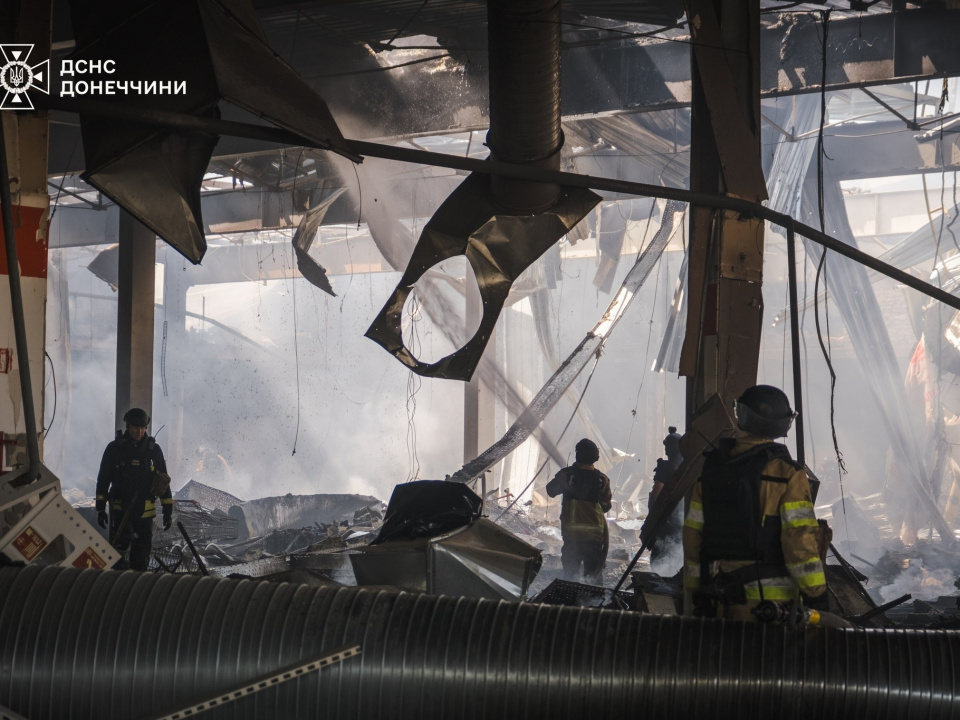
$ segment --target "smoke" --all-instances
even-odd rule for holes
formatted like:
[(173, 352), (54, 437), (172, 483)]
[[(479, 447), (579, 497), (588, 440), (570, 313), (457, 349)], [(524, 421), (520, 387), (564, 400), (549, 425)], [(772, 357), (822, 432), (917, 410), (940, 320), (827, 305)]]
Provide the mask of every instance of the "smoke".
[(909, 593), (916, 599), (930, 601), (935, 600), (942, 596), (956, 594), (957, 590), (954, 583), (957, 578), (957, 573), (956, 569), (941, 568), (925, 569), (922, 562), (910, 563), (890, 584), (880, 586), (877, 590), (883, 603), (891, 601)]

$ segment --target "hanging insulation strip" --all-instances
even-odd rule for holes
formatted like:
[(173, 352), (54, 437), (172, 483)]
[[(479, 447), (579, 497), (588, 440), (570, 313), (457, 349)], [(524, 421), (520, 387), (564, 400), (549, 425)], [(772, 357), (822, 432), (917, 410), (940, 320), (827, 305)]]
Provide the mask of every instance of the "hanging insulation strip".
[(398, 593), (351, 588), (331, 589), (287, 584), (124, 572), (29, 567), (0, 569), (0, 705), (33, 720), (79, 718), (135, 720), (172, 711), (336, 647), (360, 645), (361, 655), (205, 712), (203, 718), (466, 718), (716, 718), (953, 718), (960, 712), (957, 633), (942, 631), (790, 629), (780, 626), (648, 615), (639, 613)]

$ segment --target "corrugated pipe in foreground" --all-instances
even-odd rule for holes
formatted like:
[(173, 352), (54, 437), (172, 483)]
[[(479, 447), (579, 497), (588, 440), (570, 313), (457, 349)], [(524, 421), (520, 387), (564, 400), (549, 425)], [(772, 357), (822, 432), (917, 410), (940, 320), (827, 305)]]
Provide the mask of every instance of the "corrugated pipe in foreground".
[(814, 629), (795, 633), (782, 627), (646, 615), (635, 613), (384, 592), (353, 588), (335, 589), (202, 577), (29, 567), (0, 569), (0, 705), (33, 720), (79, 718), (136, 720), (176, 710), (259, 676), (340, 646), (360, 644), (362, 655), (203, 713), (203, 718), (351, 718), (482, 719), (531, 718), (778, 718), (954, 718), (960, 714), (958, 634), (949, 632)]

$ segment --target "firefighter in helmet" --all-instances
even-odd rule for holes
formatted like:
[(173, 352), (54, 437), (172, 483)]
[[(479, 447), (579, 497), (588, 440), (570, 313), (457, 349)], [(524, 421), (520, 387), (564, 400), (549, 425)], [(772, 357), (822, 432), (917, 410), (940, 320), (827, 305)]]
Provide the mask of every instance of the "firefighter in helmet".
[[(164, 530), (170, 529), (172, 521), (173, 501), (170, 486), (170, 480), (161, 448), (147, 432), (150, 419), (146, 411), (139, 408), (132, 408), (124, 415), (125, 431), (117, 431), (116, 439), (108, 444), (103, 455), (96, 485), (96, 507), (99, 525), (105, 529), (109, 524), (110, 541), (124, 556), (128, 556), (130, 569), (146, 571), (152, 546), (152, 536), (156, 514), (156, 498), (160, 498)], [(108, 501), (110, 510), (108, 519), (107, 509)]]
[(546, 492), (551, 497), (562, 496), (561, 522), (561, 533), (563, 540), (561, 559), (565, 579), (577, 581), (582, 567), (586, 583), (600, 583), (609, 545), (609, 536), (605, 516), (612, 506), (612, 496), (609, 478), (593, 466), (599, 459), (599, 448), (592, 440), (584, 438), (575, 445), (575, 465), (561, 469), (546, 486)]
[(706, 453), (702, 474), (694, 487), (683, 530), (686, 609), (698, 615), (748, 621), (756, 620), (752, 611), (763, 601), (785, 604), (801, 599), (805, 606), (820, 611), (828, 609), (825, 577), (819, 549), (820, 530), (814, 512), (810, 487), (805, 471), (793, 461), (786, 447), (773, 440), (788, 434), (795, 415), (785, 394), (777, 388), (759, 384), (746, 390), (735, 403), (737, 423), (744, 436), (720, 440), (720, 446)]

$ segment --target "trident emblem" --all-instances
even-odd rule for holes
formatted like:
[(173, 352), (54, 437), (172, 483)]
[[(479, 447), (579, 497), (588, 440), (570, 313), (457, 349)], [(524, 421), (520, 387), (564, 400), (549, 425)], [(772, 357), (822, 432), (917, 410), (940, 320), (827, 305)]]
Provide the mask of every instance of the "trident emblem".
[(34, 46), (30, 44), (0, 44), (0, 54), (2, 54), (3, 64), (0, 68), (0, 89), (4, 90), (0, 106), (0, 110), (17, 110), (34, 109), (28, 91), (35, 90), (45, 93), (49, 93), (49, 59), (31, 67), (28, 61)]

